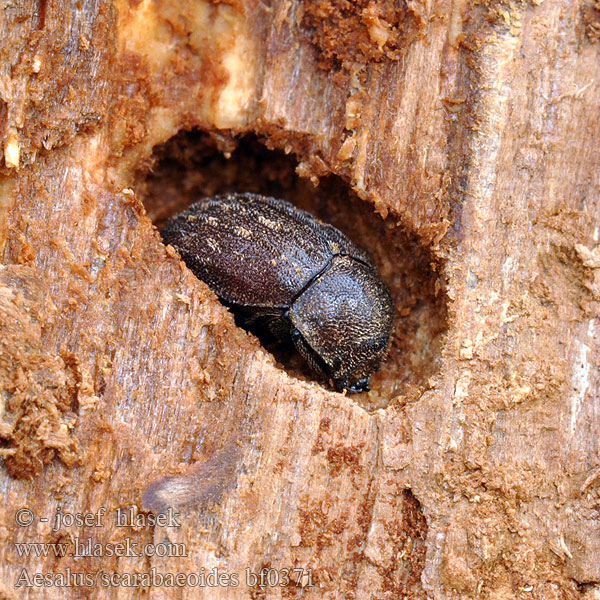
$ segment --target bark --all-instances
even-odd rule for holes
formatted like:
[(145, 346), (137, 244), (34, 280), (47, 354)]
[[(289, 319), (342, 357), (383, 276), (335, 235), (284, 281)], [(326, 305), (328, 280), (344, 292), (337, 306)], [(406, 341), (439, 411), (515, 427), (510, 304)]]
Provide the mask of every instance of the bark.
[[(5, 3), (0, 18), (0, 141), (5, 157), (0, 176), (0, 439), (2, 444), (1, 591), (6, 598), (187, 598), (594, 598), (600, 593), (598, 337), (596, 331), (600, 296), (598, 228), (600, 79), (598, 6), (585, 2), (408, 2), (396, 11), (383, 2), (336, 3), (287, 0), (230, 3), (105, 0), (63, 1)], [(236, 327), (233, 317), (162, 242), (154, 224), (201, 195), (234, 189), (278, 193), (339, 226), (372, 253), (397, 307), (392, 349), (369, 394), (344, 397), (311, 380), (293, 357), (272, 357), (253, 336)], [(282, 586), (247, 586), (246, 572), (280, 574), (296, 567), (303, 580)], [(173, 585), (127, 587), (135, 573), (200, 575)], [(117, 543), (185, 550), (185, 556), (116, 556)], [(21, 542), (66, 543), (67, 557), (29, 555), (18, 555)], [(97, 515), (86, 522), (54, 527), (56, 512)], [(142, 519), (134, 527), (115, 522), (116, 509), (130, 507)], [(216, 569), (226, 577), (212, 587), (200, 577)], [(68, 554), (91, 540), (98, 556)], [(152, 525), (149, 517), (164, 509), (171, 522)], [(44, 587), (35, 573), (49, 575)]]

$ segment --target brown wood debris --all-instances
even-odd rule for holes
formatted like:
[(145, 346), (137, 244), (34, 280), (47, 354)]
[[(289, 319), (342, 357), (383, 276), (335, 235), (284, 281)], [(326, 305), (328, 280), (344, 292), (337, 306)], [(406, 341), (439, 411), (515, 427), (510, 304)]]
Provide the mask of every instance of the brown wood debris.
[[(0, 445), (4, 501), (0, 514), (0, 596), (10, 598), (333, 598), (539, 599), (596, 598), (600, 594), (599, 309), (600, 72), (597, 5), (586, 0), (449, 2), (318, 1), (24, 0), (4, 3), (0, 19)], [(200, 196), (232, 190), (279, 194), (344, 230), (371, 253), (392, 294), (397, 311), (390, 357), (373, 380), (372, 392), (355, 397), (334, 393), (312, 380), (293, 356), (273, 355), (234, 323), (233, 316), (161, 240), (155, 225)], [(286, 585), (261, 585), (249, 575), (279, 576), (296, 568)], [(152, 507), (177, 510), (168, 524), (149, 522)], [(226, 574), (220, 585), (199, 585), (187, 575)], [(183, 584), (169, 586), (156, 575), (183, 574)], [(71, 556), (76, 543), (98, 548), (82, 557)], [(145, 555), (120, 556), (114, 549), (133, 545)], [(183, 555), (159, 556), (155, 548), (185, 549)], [(30, 543), (55, 544), (38, 556)], [(127, 507), (133, 521), (114, 520)], [(55, 555), (56, 544), (66, 544), (66, 556)]]

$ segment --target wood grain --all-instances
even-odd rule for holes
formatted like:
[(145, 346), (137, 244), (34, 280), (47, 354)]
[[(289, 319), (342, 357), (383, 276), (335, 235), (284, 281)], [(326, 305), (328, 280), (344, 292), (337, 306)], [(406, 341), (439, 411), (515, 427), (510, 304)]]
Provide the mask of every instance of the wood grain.
[[(0, 15), (0, 143), (6, 159), (0, 173), (0, 383), (4, 505), (0, 511), (2, 594), (8, 598), (281, 598), (594, 598), (600, 591), (598, 337), (598, 232), (600, 64), (595, 29), (597, 8), (585, 2), (407, 3), (392, 53), (378, 47), (382, 29), (371, 30), (379, 7), (358, 5), (361, 41), (370, 52), (343, 54), (344, 21), (307, 19), (303, 1), (207, 3), (45, 0), (7, 4)], [(220, 150), (234, 155), (235, 135), (252, 132), (266, 145), (297, 157), (297, 175), (326, 186), (334, 174), (339, 198), (305, 201), (356, 229), (390, 284), (398, 309), (395, 349), (370, 397), (360, 400), (334, 393), (279, 365), (161, 242), (144, 208), (161, 206), (149, 193), (154, 149), (180, 132), (196, 127), (210, 134)], [(19, 557), (15, 542), (73, 543), (75, 539), (107, 543), (184, 543), (186, 557)], [(240, 574), (241, 586), (127, 588), (122, 581), (101, 587), (101, 573), (150, 573), (222, 572)], [(178, 509), (182, 521), (173, 527), (116, 527), (115, 509), (132, 505), (145, 515), (142, 497), (150, 482), (157, 499)], [(311, 568), (315, 588), (246, 588), (244, 569)], [(25, 569), (29, 573), (89, 573), (98, 578), (89, 587), (14, 587)], [(51, 520), (57, 508), (68, 513), (106, 511), (103, 527), (71, 527), (53, 533)], [(18, 526), (14, 513), (27, 506), (37, 517), (31, 526)]]

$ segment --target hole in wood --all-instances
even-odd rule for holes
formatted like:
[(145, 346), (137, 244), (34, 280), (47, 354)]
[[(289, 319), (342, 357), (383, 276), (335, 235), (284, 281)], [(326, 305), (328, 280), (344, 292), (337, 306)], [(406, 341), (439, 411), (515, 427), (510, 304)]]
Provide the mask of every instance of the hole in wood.
[[(149, 216), (159, 228), (170, 217), (203, 197), (229, 192), (253, 192), (286, 199), (346, 233), (354, 242), (369, 251), (392, 295), (396, 309), (389, 357), (371, 379), (371, 391), (351, 396), (368, 410), (386, 407), (392, 401), (402, 402), (417, 398), (428, 386), (428, 381), (439, 371), (441, 350), (447, 326), (447, 300), (436, 263), (431, 252), (414, 237), (407, 234), (391, 215), (384, 221), (373, 209), (372, 205), (359, 199), (342, 179), (333, 175), (321, 178), (316, 188), (309, 180), (296, 175), (297, 160), (282, 152), (269, 150), (252, 135), (238, 140), (221, 140), (199, 131), (181, 133), (156, 149), (150, 164), (137, 175), (136, 192), (143, 200)], [(302, 379), (314, 379), (301, 358), (289, 348), (270, 347), (276, 358), (289, 374)]]

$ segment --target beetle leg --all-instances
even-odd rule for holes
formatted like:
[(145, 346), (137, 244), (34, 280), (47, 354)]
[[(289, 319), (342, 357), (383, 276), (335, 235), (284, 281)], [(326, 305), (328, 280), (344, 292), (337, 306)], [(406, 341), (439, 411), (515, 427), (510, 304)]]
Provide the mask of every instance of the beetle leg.
[(298, 329), (294, 327), (290, 330), (290, 335), (293, 342), (298, 351), (307, 362), (310, 368), (321, 377), (328, 378), (329, 374), (329, 369), (323, 360), (312, 348), (306, 341)]
[(272, 338), (278, 341), (284, 341), (287, 339), (288, 331), (288, 325), (287, 321), (278, 315), (271, 315), (264, 318), (264, 326), (268, 331)]

